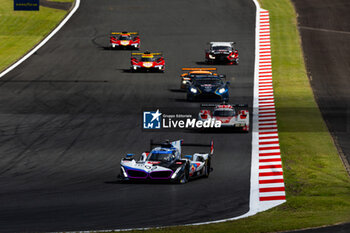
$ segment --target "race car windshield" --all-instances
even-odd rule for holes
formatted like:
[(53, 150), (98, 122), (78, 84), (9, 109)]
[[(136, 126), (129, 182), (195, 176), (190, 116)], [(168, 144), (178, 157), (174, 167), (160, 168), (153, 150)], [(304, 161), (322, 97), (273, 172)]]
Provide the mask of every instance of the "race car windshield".
[(221, 117), (231, 117), (235, 115), (235, 111), (232, 109), (228, 110), (215, 110), (213, 114), (214, 116)]
[(143, 62), (150, 62), (154, 61), (154, 58), (142, 57), (141, 60)]
[(153, 151), (148, 158), (148, 161), (155, 161), (168, 162), (172, 161), (175, 157), (174, 153), (170, 151)]
[(231, 50), (231, 47), (227, 46), (215, 46), (211, 48), (216, 51), (217, 50)]
[(205, 84), (210, 84), (215, 85), (222, 84), (222, 81), (221, 80), (217, 78), (213, 79), (214, 78), (199, 78), (201, 79), (197, 79), (195, 80), (196, 84), (202, 85)]
[(119, 38), (119, 40), (131, 40), (131, 37), (129, 36), (124, 36), (122, 34)]

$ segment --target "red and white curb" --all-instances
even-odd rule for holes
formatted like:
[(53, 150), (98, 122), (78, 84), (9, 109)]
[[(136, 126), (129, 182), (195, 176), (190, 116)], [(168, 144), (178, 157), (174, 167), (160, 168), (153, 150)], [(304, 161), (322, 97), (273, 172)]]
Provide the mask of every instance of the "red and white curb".
[(258, 151), (258, 180), (259, 210), (266, 210), (282, 203), (286, 201), (283, 173), (276, 117), (272, 78), (270, 34), (269, 11), (261, 9), (259, 14), (258, 41), (257, 47), (258, 49), (258, 74), (255, 81), (255, 87), (257, 84), (257, 90), (258, 94), (255, 100), (255, 118), (257, 127)]

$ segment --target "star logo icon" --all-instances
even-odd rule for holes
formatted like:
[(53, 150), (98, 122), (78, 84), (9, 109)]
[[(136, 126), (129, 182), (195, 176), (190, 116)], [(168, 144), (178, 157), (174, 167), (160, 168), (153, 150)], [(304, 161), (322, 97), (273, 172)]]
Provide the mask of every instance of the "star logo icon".
[(151, 114), (152, 116), (151, 122), (153, 122), (155, 120), (159, 121), (159, 116), (163, 115), (159, 112), (159, 110), (158, 108), (156, 112)]
[(161, 118), (162, 114), (158, 108), (157, 111), (147, 111), (143, 112), (143, 128), (146, 129), (160, 129), (161, 127)]

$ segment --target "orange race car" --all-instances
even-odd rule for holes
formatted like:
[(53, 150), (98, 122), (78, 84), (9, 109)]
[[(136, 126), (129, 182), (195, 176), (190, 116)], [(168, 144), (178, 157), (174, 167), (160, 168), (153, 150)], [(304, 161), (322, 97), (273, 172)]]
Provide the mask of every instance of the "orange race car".
[(182, 72), (183, 71), (185, 72), (181, 74), (181, 83), (180, 88), (186, 90), (188, 86), (191, 82), (193, 76), (198, 75), (213, 75), (218, 76), (218, 75), (215, 71), (218, 69), (216, 68), (182, 68)]

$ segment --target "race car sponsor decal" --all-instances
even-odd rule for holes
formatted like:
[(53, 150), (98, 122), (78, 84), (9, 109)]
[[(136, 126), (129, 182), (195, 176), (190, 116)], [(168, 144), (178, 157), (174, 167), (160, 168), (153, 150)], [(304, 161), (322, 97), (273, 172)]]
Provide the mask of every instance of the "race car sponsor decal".
[(152, 67), (153, 66), (153, 62), (143, 62), (143, 66), (147, 68)]
[(127, 40), (123, 40), (119, 42), (121, 43), (119, 44), (126, 46), (124, 45), (129, 45), (129, 41)]
[(272, 77), (271, 57), (270, 36), (269, 12), (265, 10), (261, 10), (259, 15), (260, 19), (259, 44), (259, 62), (258, 85), (258, 126), (259, 170), (259, 202), (278, 202), (286, 199), (282, 165), (278, 133), (275, 108), (274, 99)]
[(14, 10), (17, 11), (39, 11), (40, 5), (40, 4), (39, 0), (14, 0)]

